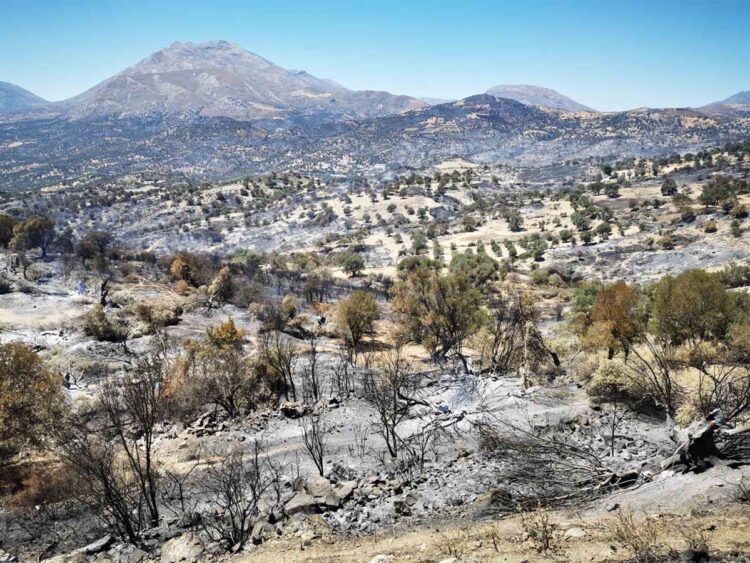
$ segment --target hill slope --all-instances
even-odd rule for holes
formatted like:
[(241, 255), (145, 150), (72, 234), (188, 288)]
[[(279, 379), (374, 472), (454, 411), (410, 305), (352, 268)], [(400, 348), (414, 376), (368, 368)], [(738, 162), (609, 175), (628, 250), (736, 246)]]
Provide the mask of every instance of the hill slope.
[(532, 105), (572, 112), (588, 111), (591, 112), (596, 111), (565, 96), (554, 90), (537, 86), (527, 85), (498, 85), (486, 91), (485, 93), (493, 96), (512, 99), (527, 105)]
[(220, 117), (147, 115), (123, 118), (104, 115), (75, 121), (59, 117), (0, 124), (0, 181), (11, 188), (53, 184), (61, 180), (153, 170), (197, 178), (226, 178), (242, 174), (291, 169), (306, 172), (370, 172), (374, 166), (387, 169), (428, 166), (458, 156), (479, 163), (541, 164), (591, 157), (648, 156), (694, 150), (745, 138), (750, 127), (750, 118), (707, 114), (687, 109), (646, 109), (617, 113), (573, 113), (524, 105), (516, 101), (484, 94), (394, 115), (353, 121), (319, 122), (317, 126), (269, 129), (246, 121)]

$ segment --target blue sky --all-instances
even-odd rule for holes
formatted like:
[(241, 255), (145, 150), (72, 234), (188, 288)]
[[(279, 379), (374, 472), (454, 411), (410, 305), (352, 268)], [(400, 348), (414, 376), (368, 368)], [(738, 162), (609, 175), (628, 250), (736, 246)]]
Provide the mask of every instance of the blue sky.
[(302, 69), (354, 89), (381, 89), (404, 95), (456, 98), (478, 93), (502, 82), (545, 85), (599, 110), (620, 110), (643, 106), (698, 106), (750, 88), (750, 0), (504, 1), (298, 1), (95, 0), (0, 0), (0, 80), (16, 83), (48, 99), (57, 100), (75, 95), (174, 41), (230, 40), (284, 67)]

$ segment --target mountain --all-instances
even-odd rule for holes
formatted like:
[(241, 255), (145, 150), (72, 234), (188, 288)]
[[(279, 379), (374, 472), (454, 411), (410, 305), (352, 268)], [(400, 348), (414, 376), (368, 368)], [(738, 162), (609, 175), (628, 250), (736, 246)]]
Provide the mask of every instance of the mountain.
[(303, 71), (287, 70), (234, 44), (222, 40), (200, 43), (174, 43), (81, 94), (62, 103), (60, 107), (74, 118), (109, 115), (124, 117), (154, 114), (178, 115), (191, 114), (203, 117), (227, 117), (239, 120), (284, 120), (314, 116), (348, 119), (379, 116), (418, 108), (427, 105), (418, 99), (374, 91), (352, 91), (330, 80), (319, 79)]
[(302, 151), (310, 161), (339, 162), (348, 157), (364, 169), (372, 165), (418, 167), (428, 166), (458, 156), (479, 164), (503, 162), (525, 165), (537, 165), (591, 157), (607, 157), (620, 159), (626, 156), (648, 156), (684, 152), (745, 138), (750, 127), (750, 119), (705, 115), (691, 109), (643, 109), (613, 113), (574, 113), (526, 105), (510, 99), (483, 94), (406, 113), (352, 123), (346, 130), (328, 138), (317, 140)]
[(354, 173), (426, 167), (457, 156), (480, 164), (502, 162), (523, 165), (535, 165), (597, 157), (621, 159), (630, 156), (652, 156), (694, 151), (745, 138), (750, 127), (750, 117), (709, 115), (690, 109), (643, 109), (613, 113), (577, 113), (526, 105), (510, 99), (484, 94), (388, 116), (285, 128), (266, 129), (257, 123), (224, 117), (164, 115), (117, 117), (110, 115), (70, 120), (63, 116), (0, 123), (0, 184), (9, 188), (38, 186), (140, 172), (151, 172), (200, 180), (220, 180), (247, 174), (291, 170), (307, 173)]
[(583, 111), (592, 112), (596, 111), (565, 96), (554, 90), (537, 86), (527, 85), (498, 85), (486, 91), (486, 94), (498, 97), (512, 99), (527, 105), (539, 106), (543, 107), (571, 112), (581, 112)]
[(710, 115), (723, 115), (750, 116), (750, 91), (741, 91), (721, 101), (716, 102), (697, 108), (697, 110)]
[(429, 105), (437, 105), (454, 101), (453, 99), (438, 98), (428, 97), (422, 97), (419, 99)]
[(49, 102), (27, 90), (10, 83), (0, 81), (0, 113), (9, 113), (20, 112), (49, 104)]

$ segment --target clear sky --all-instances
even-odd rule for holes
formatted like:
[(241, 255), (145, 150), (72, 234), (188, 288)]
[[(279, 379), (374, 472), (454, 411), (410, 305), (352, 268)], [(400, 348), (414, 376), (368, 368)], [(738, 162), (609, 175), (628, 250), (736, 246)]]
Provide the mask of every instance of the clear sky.
[(135, 0), (0, 0), (0, 80), (20, 85), (47, 99), (58, 100), (75, 95), (174, 41), (230, 40), (286, 68), (302, 69), (354, 89), (380, 89), (399, 94), (459, 99), (502, 83), (545, 85), (599, 110), (620, 110), (643, 106), (696, 106), (721, 99), (741, 90), (750, 90), (750, 0), (627, 0), (487, 1), (479, 0), (387, 1), (371, 0), (329, 1)]

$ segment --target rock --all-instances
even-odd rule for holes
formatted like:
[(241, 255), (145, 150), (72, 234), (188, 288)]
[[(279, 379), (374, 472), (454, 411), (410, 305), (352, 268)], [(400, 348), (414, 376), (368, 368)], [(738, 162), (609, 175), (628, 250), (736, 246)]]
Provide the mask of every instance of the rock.
[(357, 487), (357, 481), (342, 481), (337, 484), (333, 489), (333, 494), (338, 498), (340, 502), (347, 500), (352, 494)]
[(341, 500), (335, 495), (333, 491), (331, 491), (322, 499), (321, 503), (327, 508), (332, 509), (337, 509), (341, 507)]
[(281, 405), (280, 410), (283, 415), (288, 418), (292, 419), (296, 419), (300, 418), (310, 412), (311, 408), (310, 406), (297, 402), (289, 402)]
[(390, 563), (394, 561), (394, 557), (390, 555), (384, 554), (379, 554), (377, 555), (371, 559), (369, 563)]
[(274, 538), (277, 535), (275, 526), (266, 521), (258, 521), (253, 528), (251, 536), (253, 543), (259, 544)]
[(287, 502), (284, 508), (285, 513), (290, 516), (300, 513), (305, 514), (311, 514), (319, 512), (319, 504), (314, 497), (304, 492), (299, 492), (288, 502)]
[(177, 563), (183, 561), (193, 562), (199, 561), (203, 554), (205, 549), (203, 543), (198, 535), (192, 532), (188, 532), (178, 537), (171, 539), (162, 546), (160, 562), (165, 563)]
[(302, 543), (302, 546), (307, 547), (311, 545), (313, 540), (319, 536), (315, 532), (311, 531), (306, 531), (301, 534), (300, 538)]
[(582, 538), (586, 536), (586, 531), (579, 527), (572, 527), (565, 531), (564, 537), (574, 539)]
[(113, 537), (109, 534), (95, 541), (78, 550), (80, 552), (87, 555), (94, 554), (98, 553), (106, 549), (111, 546), (114, 541)]
[(19, 560), (15, 556), (0, 549), (0, 563), (15, 563)]
[(136, 547), (130, 554), (125, 557), (120, 559), (125, 563), (139, 563), (149, 555), (146, 552)]
[(608, 512), (612, 512), (616, 510), (620, 507), (619, 503), (615, 502), (608, 504), (606, 508), (606, 509)]
[(332, 492), (332, 486), (329, 480), (323, 477), (315, 477), (305, 481), (302, 486), (302, 489), (313, 497), (324, 497)]

